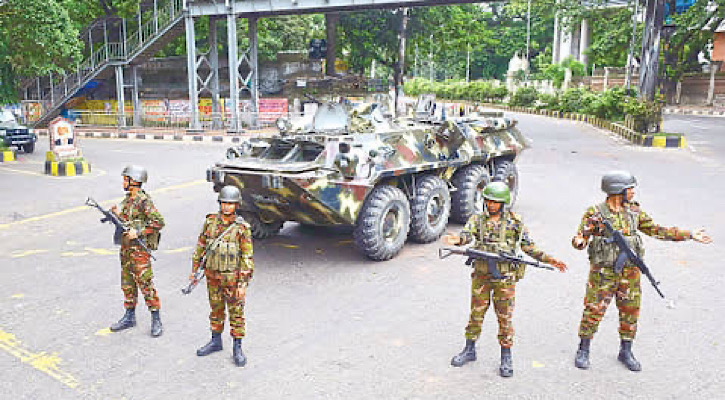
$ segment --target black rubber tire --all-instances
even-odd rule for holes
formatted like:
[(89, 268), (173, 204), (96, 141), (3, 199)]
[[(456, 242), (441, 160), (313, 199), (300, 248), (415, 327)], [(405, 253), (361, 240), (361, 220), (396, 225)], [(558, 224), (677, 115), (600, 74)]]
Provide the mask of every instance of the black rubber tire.
[(26, 154), (30, 154), (34, 152), (35, 144), (34, 142), (30, 142), (32, 143), (27, 143), (23, 145), (22, 146), (23, 150)]
[(519, 180), (517, 168), (514, 162), (507, 160), (502, 160), (494, 163), (495, 168), (493, 177), (493, 181), (498, 181), (505, 182), (509, 187), (511, 199), (508, 208), (513, 207), (516, 202), (518, 194), (518, 188)]
[[(411, 202), (411, 220), (409, 236), (411, 239), (419, 243), (429, 243), (438, 239), (443, 233), (447, 225), (451, 207), (451, 200), (449, 190), (445, 181), (434, 175), (428, 175), (422, 177), (416, 181), (415, 194)], [(434, 211), (436, 215), (433, 221), (431, 221), (430, 211)]]
[[(401, 250), (407, 238), (410, 225), (410, 206), (406, 195), (397, 187), (382, 185), (374, 188), (365, 201), (359, 214), (353, 235), (356, 246), (367, 257), (376, 261), (382, 261), (391, 259)], [(387, 238), (384, 232), (386, 216), (391, 215), (391, 223), (398, 225), (390, 227), (392, 236)], [(390, 214), (392, 211), (396, 215)]]
[[(486, 168), (481, 165), (469, 165), (456, 172), (452, 179), (453, 185), (457, 188), (452, 194), (450, 220), (456, 223), (465, 224), (472, 215), (478, 212), (482, 212), (482, 203), (480, 204), (481, 208), (476, 206), (477, 194), (481, 197), (482, 190), (490, 181), (490, 177)], [(479, 201), (481, 203), (482, 197)]]
[(240, 214), (250, 226), (252, 235), (255, 239), (264, 239), (275, 236), (279, 233), (284, 223), (283, 221), (265, 222), (262, 221), (257, 214), (250, 212), (241, 212)]

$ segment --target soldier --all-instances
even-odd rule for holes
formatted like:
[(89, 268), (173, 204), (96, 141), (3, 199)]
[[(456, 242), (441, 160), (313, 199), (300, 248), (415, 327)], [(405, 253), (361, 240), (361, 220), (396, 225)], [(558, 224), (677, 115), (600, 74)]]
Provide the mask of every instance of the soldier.
[(626, 171), (613, 171), (604, 175), (601, 182), (601, 188), (607, 195), (605, 202), (588, 208), (582, 219), (577, 233), (572, 240), (572, 244), (578, 251), (589, 245), (588, 252), (590, 264), (590, 272), (584, 302), (584, 310), (579, 329), (580, 344), (575, 359), (575, 366), (581, 369), (588, 369), (590, 365), (589, 357), (590, 343), (605, 312), (612, 298), (615, 297), (619, 315), (620, 324), (619, 331), (621, 342), (618, 358), (630, 371), (641, 371), (641, 365), (635, 358), (631, 350), (636, 331), (641, 301), (640, 270), (628, 260), (619, 274), (614, 271), (614, 264), (619, 252), (618, 247), (604, 236), (607, 232), (601, 223), (601, 218), (607, 218), (614, 228), (622, 232), (629, 245), (638, 256), (642, 257), (644, 250), (642, 240), (637, 230), (657, 239), (675, 241), (681, 241), (692, 239), (702, 243), (711, 243), (712, 239), (701, 230), (694, 233), (674, 227), (669, 228), (656, 225), (650, 216), (640, 209), (639, 204), (632, 201), (637, 183), (636, 178)]
[[(484, 316), (492, 301), (498, 319), (499, 327), (498, 337), (501, 348), (501, 361), (499, 372), (502, 377), (511, 377), (513, 373), (513, 365), (511, 353), (514, 331), (512, 323), (515, 295), (515, 284), (523, 277), (524, 269), (523, 265), (516, 268), (506, 262), (496, 265), (504, 278), (495, 280), (489, 273), (485, 262), (477, 260), (473, 264), (470, 319), (465, 331), (466, 345), (461, 353), (453, 357), (451, 364), (457, 368), (469, 362), (476, 360), (475, 343), (479, 336)], [(567, 268), (563, 262), (559, 261), (539, 250), (531, 239), (521, 217), (504, 208), (510, 201), (509, 187), (504, 182), (494, 182), (486, 185), (483, 191), (485, 210), (482, 214), (474, 214), (468, 221), (460, 235), (448, 235), (443, 238), (444, 243), (459, 246), (474, 242), (474, 248), (482, 251), (493, 252), (505, 251), (510, 253), (517, 252), (519, 248), (538, 261), (551, 264), (563, 273)]]
[(241, 198), (240, 190), (234, 186), (225, 186), (219, 193), (220, 214), (207, 214), (192, 260), (193, 265), (191, 279), (204, 262), (210, 308), (211, 340), (196, 351), (198, 356), (204, 356), (223, 349), (221, 338), (225, 322), (225, 305), (228, 310), (231, 335), (233, 339), (233, 359), (236, 365), (240, 367), (246, 365), (246, 358), (242, 351), (242, 339), (245, 334), (245, 324), (243, 311), (246, 288), (254, 270), (253, 251), (250, 227), (241, 217), (237, 217), (236, 210)]
[(136, 326), (135, 310), (139, 287), (144, 295), (146, 304), (152, 314), (151, 335), (157, 337), (161, 335), (163, 330), (159, 313), (160, 301), (153, 283), (153, 273), (150, 261), (150, 255), (140, 247), (136, 239), (142, 238), (149, 249), (154, 250), (158, 247), (160, 235), (159, 231), (164, 227), (164, 219), (154, 205), (149, 195), (141, 188), (142, 184), (147, 182), (148, 176), (147, 171), (142, 167), (135, 165), (128, 165), (122, 172), (124, 190), (128, 193), (119, 206), (114, 206), (112, 210), (122, 222), (130, 227), (121, 240), (120, 257), (122, 268), (121, 286), (124, 294), (126, 312), (121, 319), (110, 327), (111, 331), (115, 332)]

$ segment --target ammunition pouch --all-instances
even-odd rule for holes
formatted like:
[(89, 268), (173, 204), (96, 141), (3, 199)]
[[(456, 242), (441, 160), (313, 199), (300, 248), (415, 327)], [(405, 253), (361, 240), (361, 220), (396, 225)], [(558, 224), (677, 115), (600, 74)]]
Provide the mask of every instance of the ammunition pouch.
[[(614, 243), (610, 241), (605, 237), (601, 236), (593, 236), (588, 247), (588, 253), (591, 264), (600, 265), (609, 267), (613, 267), (618, 255), (619, 255), (620, 251), (619, 247)], [(642, 240), (640, 236), (636, 234), (634, 235), (624, 236), (627, 244), (638, 257), (642, 258), (644, 255), (644, 248)], [(627, 261), (626, 265), (631, 265), (631, 261)]]

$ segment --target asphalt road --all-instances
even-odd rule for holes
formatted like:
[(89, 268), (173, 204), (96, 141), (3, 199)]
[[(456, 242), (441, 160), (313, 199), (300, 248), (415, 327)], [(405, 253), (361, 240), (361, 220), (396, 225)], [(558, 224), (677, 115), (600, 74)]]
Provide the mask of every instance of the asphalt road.
[[(521, 130), (534, 141), (519, 161), (521, 188), (516, 210), (523, 215), (536, 243), (571, 266), (567, 274), (532, 269), (517, 287), (514, 359), (515, 377), (504, 380), (497, 375), (499, 353), (494, 313), (489, 309), (478, 346), (478, 361), (459, 369), (449, 366), (450, 358), (462, 348), (469, 307), (470, 272), (461, 259), (437, 260), (437, 244), (408, 244), (397, 258), (381, 263), (368, 261), (355, 251), (348, 231), (303, 228), (289, 222), (278, 237), (255, 243), (256, 272), (248, 290), (246, 311), (248, 335), (243, 344), (250, 363), (238, 369), (231, 362), (231, 340), (225, 332), (225, 351), (200, 359), (194, 351), (208, 340), (208, 305), (203, 284), (189, 296), (179, 294), (190, 270), (190, 256), (205, 214), (217, 210), (211, 186), (203, 181), (205, 168), (224, 153), (224, 145), (86, 140), (82, 146), (95, 171), (86, 177), (56, 178), (42, 175), (44, 142), (33, 155), (21, 156), (19, 162), (0, 166), (0, 332), (0, 392), (7, 399), (142, 398), (446, 399), (481, 398), (717, 398), (722, 396), (725, 323), (721, 258), (725, 216), (720, 200), (724, 197), (725, 158), (715, 150), (646, 149), (632, 146), (588, 125), (519, 114)], [(645, 281), (639, 336), (633, 347), (645, 370), (632, 374), (616, 361), (618, 346), (617, 319), (614, 307), (608, 312), (592, 345), (592, 370), (581, 371), (572, 366), (588, 268), (585, 253), (574, 250), (569, 241), (586, 207), (604, 199), (598, 187), (601, 173), (614, 168), (629, 168), (639, 179), (638, 199), (658, 223), (689, 228), (707, 227), (716, 242), (711, 245), (662, 242), (646, 238), (647, 259), (668, 299), (662, 301)], [(118, 255), (111, 242), (112, 227), (99, 224), (97, 212), (81, 206), (88, 195), (108, 204), (122, 196), (120, 170), (128, 163), (142, 163), (150, 169), (149, 190), (166, 221), (154, 269), (161, 300), (165, 334), (156, 340), (149, 336), (150, 317), (144, 306), (139, 307), (137, 328), (112, 335), (105, 329), (123, 314)]]

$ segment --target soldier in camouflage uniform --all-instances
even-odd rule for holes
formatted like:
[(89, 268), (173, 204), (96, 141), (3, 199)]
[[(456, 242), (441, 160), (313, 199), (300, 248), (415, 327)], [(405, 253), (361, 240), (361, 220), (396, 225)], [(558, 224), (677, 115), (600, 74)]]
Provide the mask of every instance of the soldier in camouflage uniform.
[(164, 219), (154, 205), (150, 197), (140, 186), (148, 180), (148, 173), (142, 166), (130, 165), (123, 170), (125, 197), (119, 206), (115, 206), (111, 209), (123, 223), (127, 224), (130, 228), (124, 235), (121, 242), (120, 257), (122, 268), (121, 284), (125, 299), (124, 305), (126, 309), (125, 315), (116, 323), (111, 326), (110, 330), (115, 332), (136, 326), (135, 309), (137, 302), (139, 287), (144, 296), (146, 304), (152, 315), (151, 336), (156, 337), (161, 335), (163, 330), (159, 312), (160, 301), (153, 283), (153, 273), (150, 261), (150, 255), (140, 247), (136, 239), (140, 237), (144, 240), (149, 249), (154, 250), (158, 247), (160, 231), (164, 226)]
[[(512, 321), (515, 297), (515, 285), (524, 275), (524, 265), (516, 267), (508, 263), (499, 263), (497, 266), (504, 279), (495, 279), (489, 274), (486, 263), (476, 259), (472, 275), (471, 306), (470, 319), (465, 331), (466, 344), (462, 352), (454, 357), (451, 362), (452, 366), (459, 367), (470, 361), (476, 360), (475, 343), (480, 334), (484, 316), (492, 301), (498, 319), (499, 327), (498, 337), (501, 348), (501, 363), (499, 372), (502, 377), (509, 377), (513, 375), (513, 366), (511, 354), (514, 332)], [(474, 242), (474, 249), (495, 253), (501, 251), (512, 253), (518, 252), (519, 248), (536, 260), (553, 265), (561, 272), (567, 271), (566, 265), (538, 249), (530, 237), (521, 217), (504, 208), (510, 201), (509, 187), (504, 182), (493, 182), (484, 187), (485, 211), (481, 214), (475, 214), (469, 219), (460, 236), (450, 235), (444, 237), (444, 242), (453, 245), (463, 245)]]
[(236, 365), (240, 367), (246, 365), (246, 358), (242, 350), (242, 339), (245, 334), (245, 323), (243, 311), (246, 289), (254, 271), (253, 251), (251, 233), (249, 225), (235, 213), (241, 198), (240, 190), (234, 186), (226, 186), (219, 192), (220, 214), (207, 214), (192, 260), (193, 266), (191, 278), (204, 263), (210, 307), (211, 340), (197, 351), (197, 356), (204, 356), (223, 349), (221, 337), (225, 322), (225, 306), (228, 310), (231, 335), (233, 339), (233, 359)]
[(634, 356), (631, 349), (636, 332), (641, 301), (640, 270), (628, 260), (619, 274), (614, 271), (614, 264), (619, 251), (617, 245), (606, 240), (606, 230), (601, 222), (604, 217), (612, 224), (613, 228), (622, 232), (633, 251), (641, 258), (644, 252), (642, 240), (637, 231), (661, 240), (680, 241), (692, 239), (702, 243), (711, 243), (711, 239), (702, 230), (694, 233), (674, 227), (669, 228), (656, 225), (648, 214), (641, 210), (639, 204), (632, 201), (637, 183), (635, 177), (625, 171), (614, 171), (603, 175), (601, 188), (608, 195), (604, 202), (588, 208), (582, 218), (577, 234), (572, 240), (572, 245), (577, 249), (582, 250), (588, 245), (590, 272), (584, 302), (584, 310), (579, 329), (580, 343), (575, 359), (575, 366), (581, 369), (588, 369), (590, 365), (589, 357), (590, 343), (611, 300), (615, 297), (619, 315), (620, 324), (619, 331), (621, 342), (618, 358), (630, 371), (641, 371), (641, 365)]

